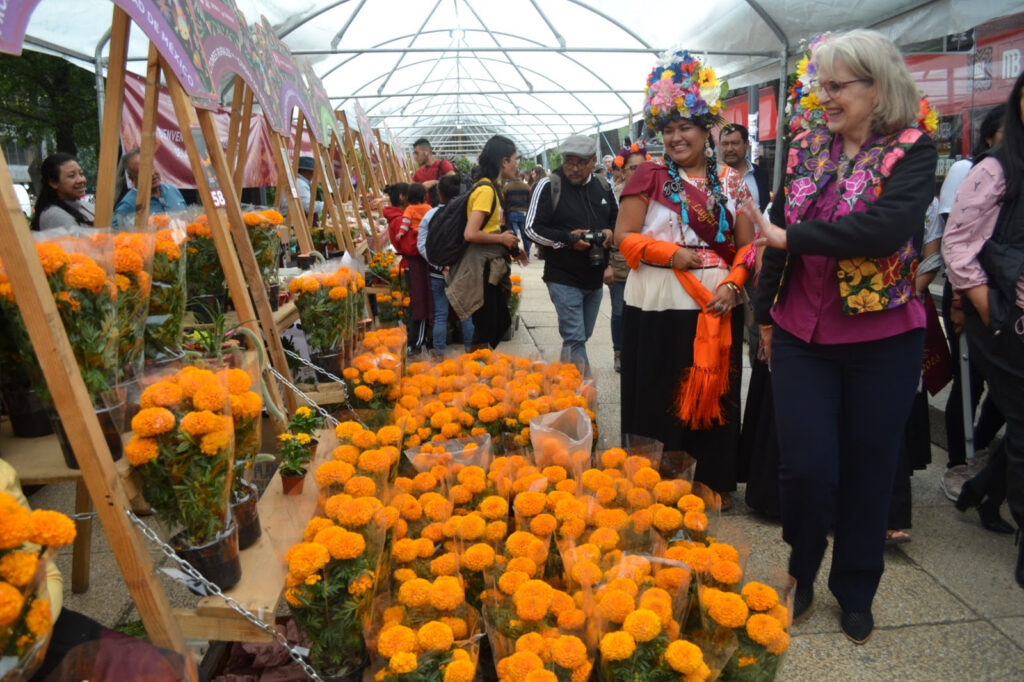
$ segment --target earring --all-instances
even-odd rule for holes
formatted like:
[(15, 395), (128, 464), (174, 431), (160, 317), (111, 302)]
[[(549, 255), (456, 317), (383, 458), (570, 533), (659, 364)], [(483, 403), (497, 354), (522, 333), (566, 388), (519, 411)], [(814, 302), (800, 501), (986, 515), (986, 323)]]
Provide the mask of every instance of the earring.
[(711, 146), (710, 138), (706, 139), (704, 152), (705, 156), (709, 159), (714, 156), (714, 152)]

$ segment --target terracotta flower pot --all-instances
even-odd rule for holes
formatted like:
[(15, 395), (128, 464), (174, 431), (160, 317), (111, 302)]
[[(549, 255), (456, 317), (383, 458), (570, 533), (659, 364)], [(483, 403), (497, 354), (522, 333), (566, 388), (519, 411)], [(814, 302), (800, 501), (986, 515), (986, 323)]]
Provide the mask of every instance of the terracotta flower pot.
[(298, 495), (302, 493), (306, 474), (304, 473), (300, 475), (281, 474), (282, 486), (284, 494), (289, 495)]

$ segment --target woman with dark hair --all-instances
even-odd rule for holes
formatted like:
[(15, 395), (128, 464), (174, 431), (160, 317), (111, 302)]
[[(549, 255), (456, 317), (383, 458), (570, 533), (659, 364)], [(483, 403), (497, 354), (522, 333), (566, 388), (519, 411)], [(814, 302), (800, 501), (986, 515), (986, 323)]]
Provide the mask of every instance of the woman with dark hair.
[[(621, 432), (625, 440), (634, 435), (660, 440), (666, 449), (660, 466), (663, 477), (672, 478), (681, 472), (683, 451), (697, 459), (696, 479), (722, 494), (722, 509), (732, 506), (730, 493), (736, 490), (743, 314), (733, 310), (741, 300), (741, 292), (753, 262), (751, 220), (737, 211), (751, 195), (740, 174), (715, 159), (711, 129), (720, 123), (721, 87), (711, 70), (687, 52), (668, 54), (649, 76), (644, 120), (649, 131), (661, 131), (664, 143), (664, 165), (647, 161), (640, 163), (622, 190), (614, 238), (630, 269), (623, 295), (621, 367)], [(699, 84), (699, 96), (690, 90)]]
[(86, 192), (86, 178), (74, 155), (62, 152), (57, 152), (47, 157), (41, 164), (41, 187), (31, 224), (32, 230), (42, 230), (60, 227), (93, 226), (94, 216), (94, 206), (82, 200)]
[(841, 607), (840, 629), (854, 643), (863, 644), (873, 633), (872, 603), (883, 572), (888, 513), (904, 430), (920, 378), (926, 317), (923, 303), (915, 294), (915, 275), (923, 233), (923, 217), (932, 199), (937, 155), (932, 139), (915, 126), (920, 102), (916, 86), (895, 43), (876, 31), (856, 30), (821, 41), (812, 49), (813, 90), (824, 109), (827, 125), (798, 134), (790, 144), (783, 197), (773, 203), (770, 222), (750, 203), (743, 211), (758, 223), (766, 246), (759, 285), (776, 303), (757, 314), (769, 360), (781, 459), (779, 477), (783, 538), (790, 546), (789, 573), (797, 579), (792, 616), (797, 624), (812, 611), (815, 580), (834, 526), (834, 544), (828, 585)]
[[(972, 360), (986, 380), (993, 399), (1006, 421), (1006, 433), (982, 472), (964, 484), (956, 506), (961, 509), (985, 504), (985, 498), (1004, 494), (1018, 528), (1024, 527), (1024, 265), (1024, 142), (1024, 73), (1017, 78), (1008, 101), (1001, 143), (978, 159), (957, 193), (943, 241), (943, 254), (952, 288), (963, 296), (966, 336)], [(1024, 588), (1024, 545), (1020, 543), (1015, 570), (1016, 582)]]
[[(991, 395), (987, 395), (981, 405), (973, 432), (974, 459), (968, 462), (966, 456), (965, 419), (963, 397), (960, 356), (960, 339), (964, 323), (964, 314), (960, 295), (955, 293), (947, 277), (943, 290), (942, 309), (947, 339), (952, 359), (953, 381), (945, 408), (945, 420), (948, 458), (947, 469), (939, 483), (947, 497), (955, 502), (961, 493), (964, 483), (985, 468), (988, 456), (987, 448), (1005, 421), (994, 404)], [(944, 220), (948, 220), (958, 188), (976, 161), (1001, 141), (1007, 104), (1001, 103), (988, 111), (981, 123), (976, 143), (969, 158), (959, 160), (950, 167), (942, 186), (939, 199), (939, 211)], [(972, 423), (984, 390), (984, 379), (972, 360), (968, 362)], [(998, 518), (998, 509), (1002, 501), (993, 497), (984, 505), (979, 507), (983, 525), (987, 528), (994, 523), (1005, 530), (1006, 524)]]
[(451, 269), (448, 276), (448, 295), (450, 303), (461, 320), (472, 316), (474, 328), (473, 346), (496, 348), (511, 325), (511, 317), (507, 303), (511, 288), (510, 273), (510, 257), (525, 258), (519, 247), (519, 239), (513, 231), (505, 229), (501, 219), (501, 193), (498, 189), (500, 182), (515, 177), (518, 168), (519, 156), (514, 143), (507, 137), (496, 135), (487, 141), (479, 157), (474, 178), (475, 182), (466, 206), (467, 220), (464, 235), (468, 247), (459, 261)]

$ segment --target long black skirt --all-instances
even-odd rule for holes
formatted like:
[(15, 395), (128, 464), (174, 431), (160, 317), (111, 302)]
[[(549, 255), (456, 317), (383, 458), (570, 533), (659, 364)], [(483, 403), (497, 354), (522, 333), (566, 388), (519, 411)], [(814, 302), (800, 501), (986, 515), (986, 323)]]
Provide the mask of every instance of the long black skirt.
[(697, 460), (695, 479), (720, 492), (736, 491), (737, 452), (740, 429), (740, 383), (742, 367), (743, 316), (741, 309), (732, 313), (731, 322), (732, 344), (730, 358), (730, 384), (728, 393), (721, 398), (725, 424), (705, 430), (693, 430), (686, 427), (675, 414), (675, 401), (684, 372), (693, 364), (693, 345), (699, 311), (646, 311), (624, 304), (622, 321), (621, 428), (622, 436), (635, 435), (657, 439), (663, 443), (665, 452), (661, 467), (663, 476), (673, 476), (680, 470), (683, 454), (688, 454)]
[(757, 359), (753, 365), (748, 387), (739, 447), (739, 480), (746, 481), (745, 502), (752, 509), (766, 516), (777, 517), (781, 515), (778, 471), (780, 458), (780, 453), (775, 422), (775, 409), (771, 383), (771, 376), (767, 363)]

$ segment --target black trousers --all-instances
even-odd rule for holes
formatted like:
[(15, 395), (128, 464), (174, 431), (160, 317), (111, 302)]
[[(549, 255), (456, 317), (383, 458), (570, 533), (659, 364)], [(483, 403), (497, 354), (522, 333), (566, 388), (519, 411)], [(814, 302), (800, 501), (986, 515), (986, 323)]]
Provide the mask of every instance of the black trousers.
[(789, 569), (799, 584), (813, 584), (827, 545), (827, 534), (834, 522), (835, 536), (829, 587), (845, 611), (869, 611), (884, 567), (885, 534), (893, 483), (904, 429), (918, 385), (925, 332), (922, 328), (872, 342), (827, 345), (807, 343), (776, 326), (773, 333), (772, 380), (781, 459), (779, 477), (784, 540), (791, 546)]
[(1000, 450), (990, 463), (991, 468), (1001, 470), (989, 472), (994, 478), (1004, 478), (1006, 487), (1006, 497), (1011, 514), (1019, 527), (1024, 527), (1024, 345), (1009, 330), (995, 336), (976, 314), (968, 313), (965, 329), (971, 356), (987, 382), (996, 407), (1001, 411), (1006, 421), (1006, 431)]

